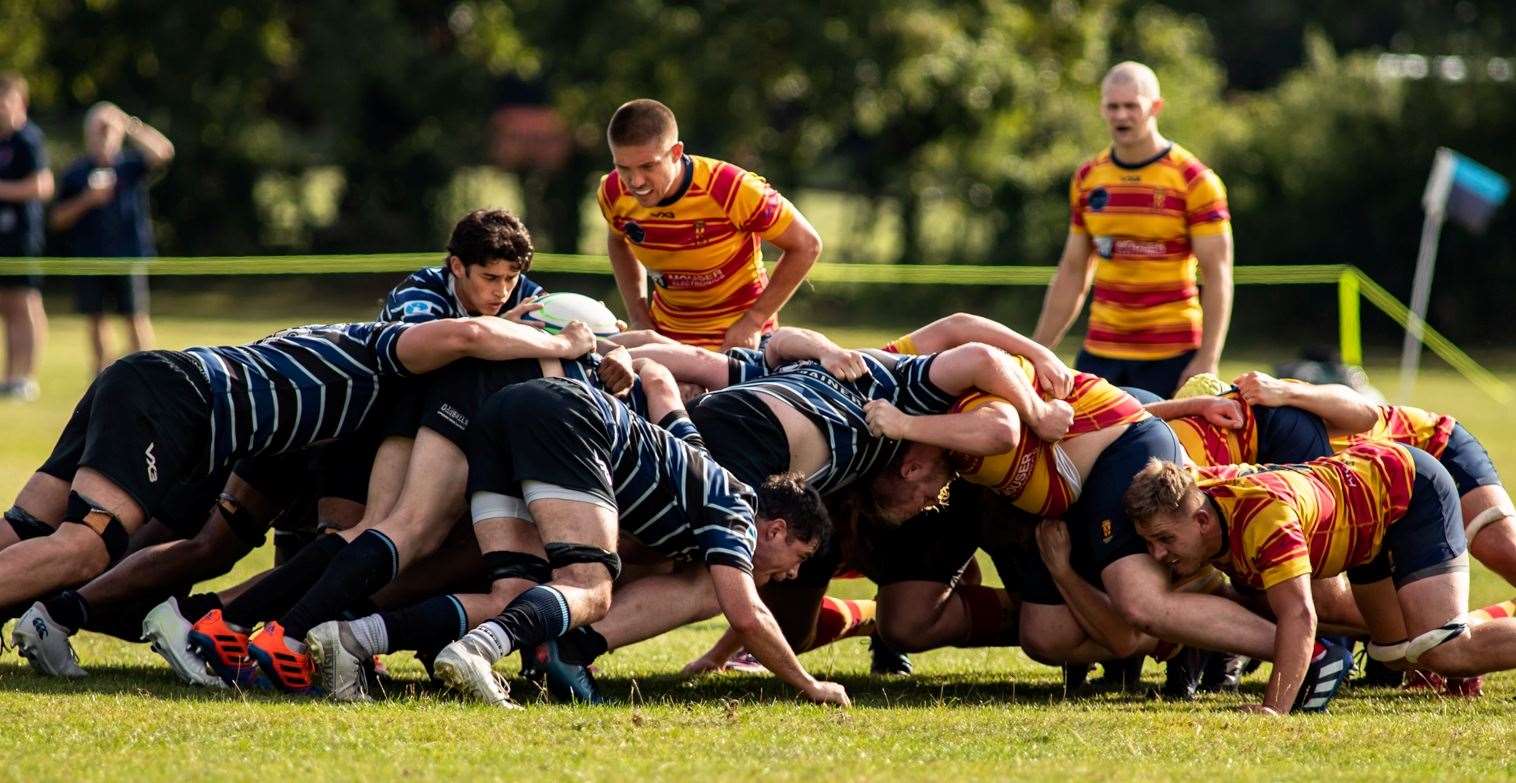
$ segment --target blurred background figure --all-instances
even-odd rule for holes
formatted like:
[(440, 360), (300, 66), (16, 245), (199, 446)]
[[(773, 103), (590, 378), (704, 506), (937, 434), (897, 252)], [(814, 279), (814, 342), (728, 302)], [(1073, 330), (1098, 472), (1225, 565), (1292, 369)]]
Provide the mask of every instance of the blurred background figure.
[[(73, 162), (62, 174), (59, 198), (50, 218), (51, 227), (62, 234), (68, 255), (89, 258), (146, 258), (156, 255), (147, 191), (149, 175), (165, 166), (174, 156), (174, 145), (156, 129), (108, 102), (92, 105), (84, 120), (85, 156)], [(77, 310), (88, 318), (87, 333), (94, 360), (93, 367), (97, 374), (111, 358), (105, 339), (104, 319), (108, 298), (113, 311), (127, 320), (130, 351), (149, 349), (154, 339), (148, 312), (148, 291), (145, 275), (127, 275), (77, 277), (75, 287)]]
[[(29, 87), (24, 77), (14, 72), (0, 72), (0, 257), (40, 256), (44, 243), (42, 203), (52, 197), (55, 183), (45, 154), (43, 133), (28, 117)], [(0, 320), (4, 321), (6, 339), (4, 375), (0, 382), (0, 396), (35, 400), (40, 390), (34, 372), (46, 329), (46, 318), (39, 289), (40, 275), (0, 274)]]

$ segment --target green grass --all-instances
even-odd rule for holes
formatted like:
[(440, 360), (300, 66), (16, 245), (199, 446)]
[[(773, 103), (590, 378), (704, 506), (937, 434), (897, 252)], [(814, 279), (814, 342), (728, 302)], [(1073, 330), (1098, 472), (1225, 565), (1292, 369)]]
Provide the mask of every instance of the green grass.
[[(1113, 695), (1065, 702), (1054, 670), (1034, 664), (1017, 650), (944, 650), (914, 656), (918, 674), (907, 680), (868, 678), (865, 642), (852, 639), (803, 656), (810, 670), (847, 683), (858, 708), (845, 712), (803, 705), (772, 678), (730, 674), (684, 683), (674, 674), (718, 637), (722, 623), (709, 621), (603, 658), (601, 683), (623, 706), (595, 708), (533, 704), (523, 713), (471, 706), (426, 690), (420, 668), (408, 655), (390, 656), (401, 691), (378, 705), (339, 706), (259, 694), (208, 693), (180, 685), (146, 648), (87, 633), (75, 639), (89, 679), (65, 683), (36, 677), (12, 652), (0, 659), (0, 778), (18, 780), (536, 779), (768, 779), (777, 780), (997, 778), (1202, 779), (1352, 778), (1357, 780), (1512, 777), (1516, 769), (1507, 747), (1516, 718), (1516, 676), (1494, 675), (1481, 702), (1459, 702), (1387, 691), (1349, 691), (1327, 715), (1267, 721), (1235, 714), (1233, 706), (1260, 697), (1261, 675), (1248, 680), (1246, 693), (1177, 704)], [(45, 396), (38, 404), (0, 403), (0, 494), (9, 498), (46, 454), (87, 381), (82, 360), (83, 336), (77, 319), (56, 317), (42, 377)], [(1450, 372), (1429, 367), (1416, 402), (1457, 415), (1482, 437), (1498, 464), (1516, 464), (1516, 424)], [(167, 347), (248, 340), (287, 324), (274, 320), (222, 320), (160, 317), (160, 342)], [(1475, 605), (1508, 597), (1512, 590), (1480, 570), (1473, 589)], [(852, 345), (878, 344), (892, 335), (861, 329), (829, 330)], [(267, 567), (271, 556), (265, 548), (246, 560), (228, 581)], [(837, 582), (839, 595), (871, 596), (867, 582)], [(1373, 375), (1387, 384), (1395, 375), (1380, 366)], [(1150, 664), (1147, 679), (1156, 685), (1161, 671)], [(517, 693), (530, 699), (531, 686), (518, 683)]]

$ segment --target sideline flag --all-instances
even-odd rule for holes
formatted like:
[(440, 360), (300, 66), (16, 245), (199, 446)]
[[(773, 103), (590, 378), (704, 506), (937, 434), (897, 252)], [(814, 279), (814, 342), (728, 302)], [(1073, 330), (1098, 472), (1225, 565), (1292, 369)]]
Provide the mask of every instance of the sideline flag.
[(1438, 148), (1422, 202), (1426, 211), (1443, 213), (1474, 233), (1483, 233), (1496, 209), (1506, 200), (1510, 189), (1508, 180), (1489, 168), (1447, 148)]

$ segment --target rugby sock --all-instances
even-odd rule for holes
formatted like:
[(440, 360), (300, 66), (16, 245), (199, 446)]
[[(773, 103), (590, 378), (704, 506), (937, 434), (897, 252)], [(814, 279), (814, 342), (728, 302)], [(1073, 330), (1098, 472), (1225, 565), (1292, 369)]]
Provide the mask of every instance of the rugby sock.
[(517, 649), (540, 645), (551, 639), (560, 637), (570, 630), (570, 620), (567, 602), (558, 590), (548, 585), (539, 585), (528, 590), (515, 599), (500, 615), (487, 621), (470, 633), (470, 637), (484, 642), (497, 653), (493, 660), (499, 660)]
[(837, 598), (830, 596), (823, 596), (822, 603), (818, 613), (813, 640), (807, 651), (816, 649), (841, 639), (873, 633), (877, 602), (871, 600), (850, 600)]
[(404, 650), (421, 651), (436, 650), (462, 637), (468, 630), (467, 616), (461, 602), (451, 594), (431, 598), (401, 609), (386, 611), (370, 616), (378, 620), (388, 645), (385, 650), (374, 650), (375, 653)]
[(609, 650), (608, 640), (591, 626), (581, 626), (570, 631), (559, 639), (559, 657), (566, 663), (582, 666), (587, 666)]
[(246, 630), (261, 621), (273, 618), (286, 611), (318, 580), (336, 555), (348, 545), (340, 535), (325, 535), (319, 540), (304, 548), (286, 564), (270, 572), (225, 606), (222, 617), (228, 624)]
[(333, 558), (319, 579), (280, 620), (287, 637), (302, 639), (310, 629), (321, 622), (336, 618), (348, 606), (369, 596), (393, 580), (398, 571), (398, 552), (392, 540), (381, 531), (370, 529), (361, 534)]
[(47, 612), (55, 622), (67, 629), (71, 633), (77, 633), (83, 625), (87, 622), (89, 611), (88, 602), (75, 591), (65, 590), (42, 602)]
[(224, 608), (218, 594), (212, 592), (189, 595), (179, 598), (178, 603), (181, 613), (184, 617), (193, 621), (203, 616), (211, 610)]
[(981, 585), (960, 584), (953, 590), (963, 601), (969, 620), (968, 636), (954, 644), (958, 647), (1006, 646), (1019, 644), (1019, 605), (1016, 598), (1005, 590)]
[(357, 652), (363, 655), (372, 656), (390, 652), (388, 633), (383, 620), (376, 615), (369, 615), (348, 622), (348, 628), (359, 648)]
[(1516, 616), (1516, 600), (1508, 600), (1472, 611), (1468, 615), (1471, 624), (1477, 624)]

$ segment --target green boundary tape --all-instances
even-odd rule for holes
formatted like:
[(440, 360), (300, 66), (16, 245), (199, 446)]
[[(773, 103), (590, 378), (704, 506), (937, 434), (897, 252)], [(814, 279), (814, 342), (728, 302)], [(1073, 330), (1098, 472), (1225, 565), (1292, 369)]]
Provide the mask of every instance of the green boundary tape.
[[(127, 271), (155, 275), (278, 275), (405, 272), (442, 261), (438, 251), (382, 254), (192, 257), (139, 260), (90, 258), (0, 258), (0, 275), (36, 274), (69, 276), (120, 274)], [(1407, 329), (1409, 309), (1357, 268), (1346, 264), (1309, 264), (1301, 265), (1247, 265), (1234, 267), (1234, 283), (1247, 285), (1337, 284), (1338, 290), (1341, 349), (1345, 361), (1360, 365), (1362, 354), (1358, 306), (1360, 296)], [(859, 264), (855, 263), (817, 263), (807, 277), (817, 283), (989, 286), (1045, 285), (1051, 278), (1055, 267), (1034, 266)], [(1431, 327), (1424, 327), (1424, 344), (1493, 399), (1506, 404), (1516, 397), (1511, 388)], [(577, 274), (610, 274), (609, 262), (605, 256), (543, 253), (534, 257), (534, 271)]]

